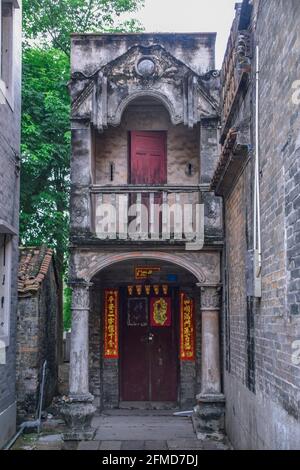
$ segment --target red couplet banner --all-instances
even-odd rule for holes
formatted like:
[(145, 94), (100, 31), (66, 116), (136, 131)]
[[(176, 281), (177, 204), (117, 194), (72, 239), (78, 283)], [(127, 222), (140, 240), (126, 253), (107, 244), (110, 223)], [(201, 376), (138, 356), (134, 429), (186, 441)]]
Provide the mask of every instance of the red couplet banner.
[(118, 289), (105, 289), (104, 294), (104, 358), (119, 358), (118, 335), (118, 322), (119, 306)]
[(195, 361), (195, 332), (194, 321), (195, 323), (194, 314), (194, 300), (190, 298), (184, 293), (180, 293), (180, 359), (183, 361)]

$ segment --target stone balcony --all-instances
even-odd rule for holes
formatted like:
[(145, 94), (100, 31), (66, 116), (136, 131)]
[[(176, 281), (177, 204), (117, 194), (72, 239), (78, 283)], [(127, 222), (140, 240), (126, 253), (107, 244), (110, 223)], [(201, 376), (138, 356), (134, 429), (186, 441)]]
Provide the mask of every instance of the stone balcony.
[(91, 188), (93, 204), (93, 231), (99, 239), (104, 240), (142, 241), (146, 243), (155, 241), (184, 242), (188, 243), (197, 241), (203, 243), (204, 235), (204, 207), (201, 203), (201, 195), (197, 187), (155, 186), (130, 185), (115, 187), (95, 187)]
[(220, 244), (222, 237), (221, 201), (206, 191), (202, 191), (200, 185), (189, 186), (169, 185), (122, 185), (118, 186), (106, 185), (90, 185), (90, 228), (82, 234), (77, 233), (71, 238), (71, 242), (82, 244), (141, 245), (146, 246), (160, 245), (167, 246), (181, 245), (190, 250), (197, 250), (202, 249), (205, 243)]

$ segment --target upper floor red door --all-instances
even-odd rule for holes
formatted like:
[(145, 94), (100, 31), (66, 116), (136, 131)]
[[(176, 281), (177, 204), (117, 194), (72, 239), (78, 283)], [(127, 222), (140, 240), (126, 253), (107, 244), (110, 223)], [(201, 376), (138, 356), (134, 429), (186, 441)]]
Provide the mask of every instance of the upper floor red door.
[(130, 180), (131, 184), (143, 184), (147, 185), (158, 184), (165, 184), (167, 181), (167, 170), (166, 147), (166, 132), (162, 131), (133, 131), (131, 134), (131, 147)]

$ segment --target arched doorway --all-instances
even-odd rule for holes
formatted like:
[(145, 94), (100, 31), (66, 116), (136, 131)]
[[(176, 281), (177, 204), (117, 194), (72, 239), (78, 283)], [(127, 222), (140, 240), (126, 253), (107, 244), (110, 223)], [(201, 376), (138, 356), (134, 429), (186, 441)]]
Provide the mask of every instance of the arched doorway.
[[(110, 264), (92, 277), (90, 333), (90, 388), (100, 408), (141, 408), (150, 409), (185, 408), (194, 404), (196, 392), (200, 385), (200, 374), (201, 352), (199, 290), (196, 285), (197, 277), (185, 268), (166, 260), (139, 257)], [(105, 349), (107, 330), (107, 316), (106, 296), (107, 292), (116, 294), (117, 311), (118, 353), (110, 358)], [(192, 355), (188, 358), (182, 357), (182, 341), (183, 327), (181, 313), (183, 295), (189, 300), (193, 310), (191, 319)]]

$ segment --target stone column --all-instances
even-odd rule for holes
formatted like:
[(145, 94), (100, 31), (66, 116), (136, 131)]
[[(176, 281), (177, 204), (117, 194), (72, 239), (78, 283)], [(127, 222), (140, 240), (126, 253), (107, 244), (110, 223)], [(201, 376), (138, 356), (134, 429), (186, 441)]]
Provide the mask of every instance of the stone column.
[(209, 119), (202, 118), (200, 124), (200, 166), (201, 170), (200, 181), (201, 186), (207, 186), (207, 189), (209, 189), (210, 185), (219, 156), (218, 141), (218, 124), (219, 126), (218, 118), (207, 118)]
[(96, 409), (92, 403), (94, 398), (89, 392), (89, 290), (90, 284), (84, 283), (70, 283), (72, 290), (72, 320), (70, 361), (69, 384), (69, 394), (62, 408), (62, 413), (69, 429), (64, 435), (64, 440), (87, 440), (93, 438), (94, 433), (91, 427), (91, 421)]
[(205, 287), (201, 286), (201, 305), (202, 327), (202, 354), (201, 395), (220, 394), (221, 390), (220, 356), (219, 322), (219, 312), (220, 308), (219, 293), (219, 289), (214, 286)]
[(219, 327), (220, 303), (220, 286), (212, 285), (198, 285), (201, 289), (201, 296), (202, 336), (202, 353), (201, 362), (202, 366), (201, 373), (201, 391), (196, 397), (197, 401), (197, 405), (194, 410), (194, 423), (198, 438), (204, 434), (219, 431), (224, 428), (224, 405), (225, 401), (224, 396), (221, 392), (220, 344)]
[(70, 210), (70, 233), (71, 239), (84, 236), (88, 236), (92, 229), (91, 224), (93, 218), (91, 212), (91, 205), (90, 192), (91, 178), (92, 144), (92, 131), (90, 125), (82, 122), (72, 121), (71, 126), (71, 144), (72, 148), (71, 163), (71, 187)]

